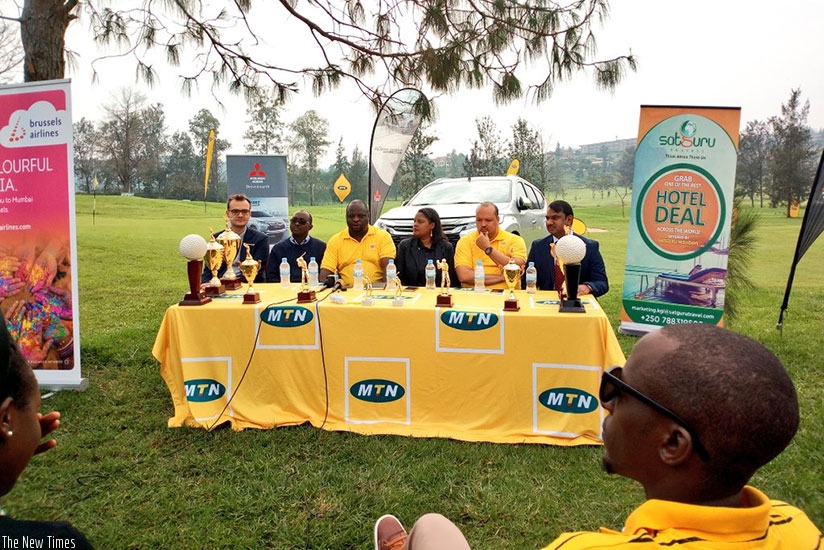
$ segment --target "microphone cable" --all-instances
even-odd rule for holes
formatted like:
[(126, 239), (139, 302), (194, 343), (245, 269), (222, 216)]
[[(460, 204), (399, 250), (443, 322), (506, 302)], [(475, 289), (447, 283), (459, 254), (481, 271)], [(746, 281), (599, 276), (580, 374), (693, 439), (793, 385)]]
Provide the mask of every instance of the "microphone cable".
[[(259, 340), (262, 323), (259, 320), (249, 357), (240, 378), (233, 391), (231, 396), (213, 422), (206, 428), (210, 433), (216, 427), (239, 391), (254, 358)], [(340, 282), (331, 287), (332, 291), (322, 298), (316, 301), (315, 312), (318, 324), (319, 346), (324, 379), (325, 405), (324, 419), (320, 428), (324, 426), (328, 417), (329, 404), (328, 383), (327, 370), (323, 350), (321, 325), (319, 311), (317, 305), (326, 299), (337, 291), (341, 289)], [(261, 311), (261, 314), (271, 307), (289, 303), (297, 300), (297, 297), (275, 302), (269, 302)]]
[(323, 333), (319, 308), (320, 303), (324, 301), (337, 292), (343, 290), (342, 283), (338, 280), (331, 287), (332, 291), (328, 293), (322, 298), (315, 302), (315, 309), (318, 326), (319, 344), (320, 355), (324, 381), (325, 405), (324, 417), (322, 422), (318, 429), (323, 429), (328, 419), (329, 406), (328, 374), (325, 359), (323, 340)]
[[(258, 324), (248, 360), (241, 375), (240, 379), (234, 389), (231, 396), (226, 403), (211, 425), (205, 429), (210, 432), (214, 429), (232, 402), (239, 390), (254, 358), (259, 339), (262, 323), (259, 319), (258, 313)], [(272, 302), (265, 305), (261, 312), (264, 312), (271, 307), (288, 303), (297, 300), (297, 297), (277, 302)]]

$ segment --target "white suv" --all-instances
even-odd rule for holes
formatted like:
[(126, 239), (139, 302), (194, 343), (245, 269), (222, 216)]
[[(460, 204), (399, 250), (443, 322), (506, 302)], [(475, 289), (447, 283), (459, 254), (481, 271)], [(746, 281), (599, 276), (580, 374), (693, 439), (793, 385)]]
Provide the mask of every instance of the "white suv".
[(528, 248), (533, 240), (546, 236), (544, 219), (546, 206), (545, 198), (539, 189), (524, 179), (516, 176), (492, 176), (468, 178), (442, 178), (429, 183), (400, 207), (392, 209), (380, 216), (374, 225), (389, 232), (396, 244), (411, 235), (414, 216), (421, 207), (432, 207), (438, 212), (447, 238), (454, 244), (464, 235), (475, 229), (475, 211), (478, 204), (485, 201), (493, 202), (498, 206), (500, 227), (523, 237)]
[(269, 244), (273, 245), (288, 237), (286, 220), (267, 211), (253, 209), (248, 224), (248, 226), (267, 235)]

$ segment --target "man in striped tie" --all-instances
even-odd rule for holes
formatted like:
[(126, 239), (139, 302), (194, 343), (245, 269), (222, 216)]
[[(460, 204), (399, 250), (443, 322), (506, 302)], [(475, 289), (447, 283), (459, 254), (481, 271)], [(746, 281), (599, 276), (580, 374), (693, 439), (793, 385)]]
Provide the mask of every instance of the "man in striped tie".
[[(561, 270), (551, 252), (551, 246), (559, 239), (567, 234), (567, 229), (571, 227), (574, 219), (572, 207), (566, 201), (558, 200), (548, 204), (545, 221), (549, 236), (533, 241), (527, 259), (527, 264), (533, 261), (537, 272), (537, 286), (539, 290), (558, 290), (563, 283)], [(577, 235), (586, 244), (586, 255), (582, 261), (577, 296), (590, 294), (596, 297), (603, 295), (608, 291), (609, 285), (604, 262), (599, 250), (599, 242)]]

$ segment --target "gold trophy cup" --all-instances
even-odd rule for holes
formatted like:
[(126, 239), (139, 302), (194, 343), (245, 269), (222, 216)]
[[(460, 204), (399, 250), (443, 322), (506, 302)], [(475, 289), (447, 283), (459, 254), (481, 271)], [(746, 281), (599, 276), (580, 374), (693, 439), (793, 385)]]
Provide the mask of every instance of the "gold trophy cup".
[(504, 304), (504, 311), (519, 311), (519, 304), (517, 298), (514, 293), (514, 289), (521, 276), (520, 266), (514, 262), (514, 258), (510, 258), (509, 262), (503, 267), (503, 271), (505, 282), (509, 290), (509, 295)]
[(260, 295), (253, 288), (253, 282), (259, 272), (260, 266), (260, 260), (253, 260), (250, 250), (250, 246), (247, 242), (243, 244), (246, 250), (246, 259), (240, 263), (240, 268), (241, 272), (248, 283), (247, 291), (243, 296), (243, 304), (256, 304), (260, 302)]
[(219, 296), (225, 294), (225, 288), (217, 274), (219, 269), (223, 262), (224, 254), (222, 245), (216, 241), (213, 234), (211, 239), (208, 243), (206, 253), (204, 258), (208, 267), (212, 273), (212, 278), (204, 289), (207, 296)]
[(236, 290), (242, 286), (241, 282), (237, 277), (234, 271), (233, 264), (241, 242), (241, 237), (233, 231), (227, 221), (227, 229), (222, 232), (216, 239), (223, 247), (223, 253), (227, 268), (221, 282), (227, 290)]
[(441, 258), (443, 259), (436, 261), (436, 267), (441, 270), (441, 289), (439, 294), (436, 299), (436, 305), (439, 307), (453, 307), (453, 301), (450, 286), (449, 265), (445, 258)]

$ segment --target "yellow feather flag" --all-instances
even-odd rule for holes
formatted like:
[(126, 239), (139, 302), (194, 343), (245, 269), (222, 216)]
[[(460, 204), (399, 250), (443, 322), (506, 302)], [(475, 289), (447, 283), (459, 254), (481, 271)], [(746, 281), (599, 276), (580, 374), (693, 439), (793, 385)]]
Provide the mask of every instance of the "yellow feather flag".
[(520, 166), (519, 160), (516, 158), (511, 161), (511, 162), (506, 172), (506, 175), (517, 175), (519, 170)]
[(215, 132), (213, 128), (209, 132), (207, 147), (206, 158), (205, 170), (204, 187), (204, 200), (205, 200), (207, 191), (211, 165), (213, 151), (215, 138)]

